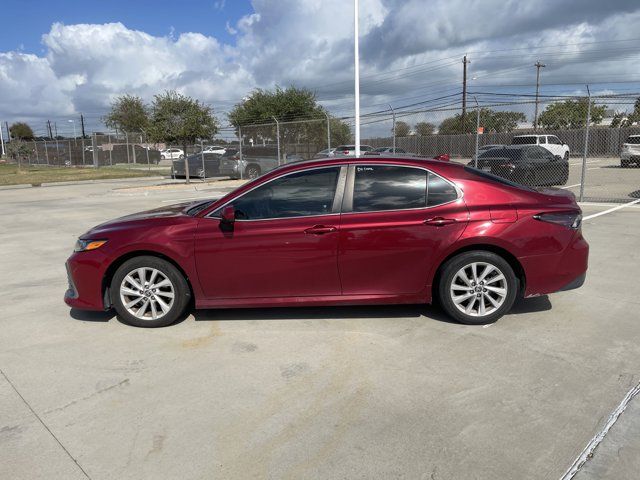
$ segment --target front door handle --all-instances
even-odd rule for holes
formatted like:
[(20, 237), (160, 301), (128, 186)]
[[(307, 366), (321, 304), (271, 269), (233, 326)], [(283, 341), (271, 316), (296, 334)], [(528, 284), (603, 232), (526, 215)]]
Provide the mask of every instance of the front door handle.
[(428, 219), (423, 222), (426, 225), (439, 227), (453, 224), (457, 222), (457, 220), (453, 218), (435, 217)]
[(306, 234), (321, 235), (328, 233), (336, 232), (337, 228), (333, 226), (316, 225), (312, 227), (304, 230), (305, 235)]

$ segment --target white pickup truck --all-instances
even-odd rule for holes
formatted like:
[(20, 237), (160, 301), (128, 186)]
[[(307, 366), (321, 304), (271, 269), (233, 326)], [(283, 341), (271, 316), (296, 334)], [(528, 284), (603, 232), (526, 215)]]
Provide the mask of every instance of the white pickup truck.
[(519, 135), (512, 138), (512, 145), (522, 145), (527, 144), (534, 145), (538, 145), (544, 148), (550, 152), (555, 156), (559, 156), (565, 160), (569, 159), (570, 150), (568, 145), (564, 143), (555, 135)]
[(632, 135), (627, 138), (625, 143), (623, 144), (621, 152), (621, 168), (629, 167), (633, 162), (638, 167), (640, 167), (640, 135)]

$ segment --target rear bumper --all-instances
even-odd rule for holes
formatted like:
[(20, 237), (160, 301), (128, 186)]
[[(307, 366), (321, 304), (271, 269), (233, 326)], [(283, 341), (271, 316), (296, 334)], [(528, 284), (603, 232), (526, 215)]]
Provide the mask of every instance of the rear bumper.
[(525, 271), (526, 280), (525, 297), (541, 295), (578, 288), (584, 283), (588, 266), (589, 245), (578, 230), (570, 243), (562, 252), (555, 254), (530, 256), (519, 259)]

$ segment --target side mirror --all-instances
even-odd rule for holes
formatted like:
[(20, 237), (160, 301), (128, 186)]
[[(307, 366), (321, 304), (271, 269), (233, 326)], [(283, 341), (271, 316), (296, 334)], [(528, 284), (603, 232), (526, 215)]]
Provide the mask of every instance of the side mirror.
[(233, 232), (234, 228), (235, 218), (235, 210), (233, 205), (227, 205), (222, 209), (220, 222), (219, 227), (221, 231), (229, 233)]

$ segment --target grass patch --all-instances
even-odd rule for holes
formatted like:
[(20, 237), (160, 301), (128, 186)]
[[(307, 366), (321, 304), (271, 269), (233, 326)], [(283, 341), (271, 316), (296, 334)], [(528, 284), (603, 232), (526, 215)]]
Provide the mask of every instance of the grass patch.
[(0, 185), (37, 184), (59, 182), (106, 179), (135, 178), (153, 176), (170, 175), (170, 169), (159, 169), (155, 168), (150, 170), (140, 168), (130, 169), (125, 166), (103, 167), (98, 168), (86, 167), (58, 167), (36, 166), (23, 166), (20, 170), (16, 164), (0, 164)]

